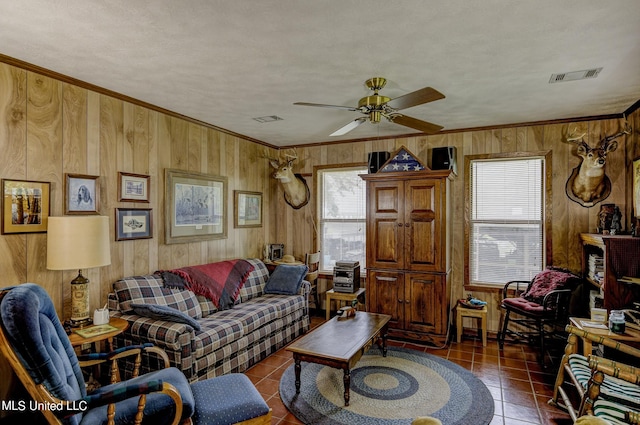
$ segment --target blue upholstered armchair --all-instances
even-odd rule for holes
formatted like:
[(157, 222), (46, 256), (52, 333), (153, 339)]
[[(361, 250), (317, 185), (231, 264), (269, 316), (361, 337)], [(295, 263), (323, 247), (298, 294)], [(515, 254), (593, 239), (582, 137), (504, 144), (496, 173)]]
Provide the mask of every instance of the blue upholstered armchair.
[[(45, 403), (42, 412), (49, 423), (80, 425), (133, 423), (136, 415), (144, 414), (143, 423), (162, 424), (171, 423), (175, 424), (192, 416), (195, 410), (195, 403), (191, 388), (181, 371), (175, 368), (168, 368), (102, 387), (87, 395), (80, 362), (58, 318), (50, 298), (44, 289), (35, 284), (28, 283), (3, 290), (0, 294), (0, 352), (6, 357), (21, 381), (35, 402)], [(137, 356), (146, 347), (137, 347), (130, 351)], [(112, 357), (125, 355), (127, 350), (120, 350)], [(92, 358), (93, 362), (111, 358)]]

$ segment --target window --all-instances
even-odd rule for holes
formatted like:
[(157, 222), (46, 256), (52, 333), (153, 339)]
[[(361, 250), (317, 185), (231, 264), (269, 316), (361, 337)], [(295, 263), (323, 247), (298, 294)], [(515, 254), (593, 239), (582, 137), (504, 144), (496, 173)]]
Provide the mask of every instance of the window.
[(327, 271), (332, 271), (336, 261), (359, 261), (362, 270), (366, 267), (365, 261), (366, 245), (366, 184), (358, 175), (368, 173), (367, 166), (358, 167), (318, 169), (317, 174), (318, 189), (319, 249), (321, 253), (320, 270)]
[(466, 161), (468, 205), (468, 223), (465, 229), (468, 243), (467, 280), (468, 284), (493, 285), (503, 286), (509, 280), (530, 280), (545, 266), (545, 181), (550, 181), (546, 176), (544, 155), (521, 157), (514, 158), (481, 156), (480, 158), (468, 157)]

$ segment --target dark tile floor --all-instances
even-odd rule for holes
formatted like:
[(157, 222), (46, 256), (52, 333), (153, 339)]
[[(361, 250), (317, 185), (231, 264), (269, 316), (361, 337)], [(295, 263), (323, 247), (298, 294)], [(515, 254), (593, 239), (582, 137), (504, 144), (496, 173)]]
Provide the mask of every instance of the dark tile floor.
[[(504, 350), (500, 351), (496, 340), (488, 340), (488, 347), (483, 347), (480, 341), (465, 336), (460, 344), (453, 342), (443, 349), (435, 349), (419, 344), (390, 340), (389, 344), (426, 352), (449, 360), (470, 370), (484, 382), (493, 395), (495, 404), (495, 414), (491, 425), (520, 425), (543, 424), (569, 425), (572, 423), (567, 413), (557, 408), (548, 405), (547, 402), (552, 394), (556, 371), (553, 367), (542, 369), (536, 359), (534, 350), (526, 344), (505, 344)], [(246, 372), (273, 411), (272, 424), (302, 424), (284, 406), (280, 399), (278, 389), (281, 375), (293, 362), (291, 353), (283, 349), (256, 365)], [(312, 328), (322, 323), (323, 319), (314, 317), (312, 321)]]

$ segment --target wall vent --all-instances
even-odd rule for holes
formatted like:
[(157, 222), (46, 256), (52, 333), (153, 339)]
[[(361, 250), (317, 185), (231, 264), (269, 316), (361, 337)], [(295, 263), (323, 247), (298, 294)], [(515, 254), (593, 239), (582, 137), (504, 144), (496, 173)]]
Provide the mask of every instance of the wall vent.
[(252, 118), (255, 120), (261, 123), (273, 122), (276, 121), (282, 120), (284, 119), (275, 115), (270, 115), (272, 116), (267, 116)]
[(603, 68), (602, 67), (598, 68), (590, 69), (586, 70), (569, 72), (552, 74), (549, 83), (554, 83), (594, 78), (601, 72)]

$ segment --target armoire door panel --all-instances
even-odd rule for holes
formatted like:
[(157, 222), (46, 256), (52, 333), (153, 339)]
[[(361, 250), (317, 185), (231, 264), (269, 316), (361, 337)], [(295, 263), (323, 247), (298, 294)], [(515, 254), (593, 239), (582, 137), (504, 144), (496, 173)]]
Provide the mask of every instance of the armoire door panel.
[(375, 256), (369, 263), (374, 267), (395, 266), (399, 265), (401, 261), (401, 243), (398, 239), (403, 229), (399, 229), (395, 220), (387, 220), (381, 219), (375, 221), (375, 234), (374, 236), (376, 241)]
[(408, 330), (419, 332), (432, 332), (439, 333), (443, 331), (446, 325), (446, 316), (443, 320), (443, 304), (444, 300), (442, 294), (446, 292), (445, 284), (446, 278), (441, 275), (406, 273), (405, 278), (406, 283), (405, 290), (406, 298), (410, 302), (405, 310), (406, 326)]
[(405, 221), (409, 223), (405, 237), (405, 256), (407, 260), (405, 264), (406, 268), (413, 271), (437, 271), (443, 268), (439, 247), (441, 243), (440, 239), (440, 208), (441, 184), (439, 180), (426, 179), (424, 180), (406, 182), (405, 195)]
[(367, 238), (370, 248), (367, 249), (367, 266), (371, 268), (380, 268), (395, 269), (404, 268), (404, 239), (405, 235), (402, 210), (403, 206), (403, 182), (395, 181), (372, 182), (368, 189), (368, 195), (369, 201), (367, 219)]
[(404, 300), (404, 275), (401, 273), (394, 273), (374, 271), (369, 271), (367, 283), (367, 294), (369, 311), (383, 314), (387, 314), (391, 316), (390, 326), (397, 327), (403, 321), (404, 309), (404, 304), (397, 301)]

